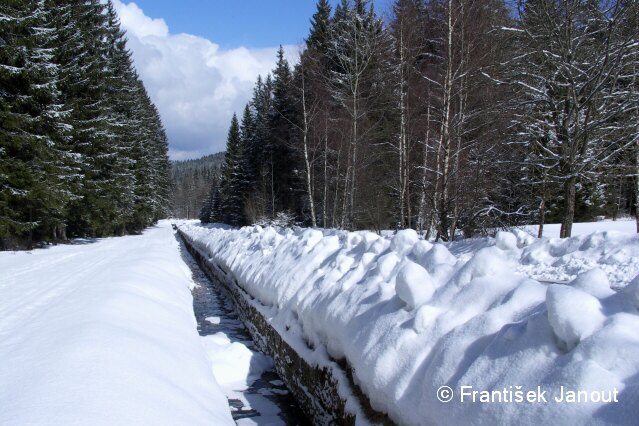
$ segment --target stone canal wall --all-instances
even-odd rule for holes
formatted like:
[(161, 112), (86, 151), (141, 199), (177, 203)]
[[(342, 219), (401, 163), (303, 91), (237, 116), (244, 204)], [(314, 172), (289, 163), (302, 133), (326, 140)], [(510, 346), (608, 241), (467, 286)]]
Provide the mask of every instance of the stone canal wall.
[(393, 425), (387, 416), (372, 409), (368, 400), (354, 382), (351, 368), (344, 362), (330, 361), (322, 365), (312, 365), (289, 344), (283, 336), (269, 322), (261, 307), (265, 308), (239, 285), (232, 272), (224, 269), (213, 260), (209, 259), (194, 246), (189, 237), (178, 229), (178, 233), (189, 251), (196, 260), (201, 268), (214, 283), (218, 283), (234, 304), (238, 315), (247, 328), (259, 350), (272, 357), (277, 371), (307, 416), (317, 425), (345, 425), (366, 424)]

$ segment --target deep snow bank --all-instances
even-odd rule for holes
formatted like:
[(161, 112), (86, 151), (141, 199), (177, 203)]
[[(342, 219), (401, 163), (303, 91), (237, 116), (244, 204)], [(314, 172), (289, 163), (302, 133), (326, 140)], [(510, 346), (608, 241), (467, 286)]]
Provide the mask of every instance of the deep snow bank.
[(190, 290), (191, 272), (181, 259), (178, 244), (168, 223), (164, 222), (141, 235), (106, 239), (86, 245), (61, 246), (30, 252), (0, 253), (0, 425), (87, 425), (234, 425), (226, 398), (215, 381), (209, 360), (196, 329)]
[[(628, 285), (638, 268), (639, 238), (616, 233), (599, 233), (567, 240), (536, 240), (522, 233), (501, 233), (494, 239), (486, 239), (451, 247), (419, 240), (413, 231), (403, 231), (388, 239), (369, 232), (295, 231), (256, 227), (227, 230), (185, 224), (180, 228), (210, 260), (232, 272), (239, 285), (263, 304), (273, 308), (272, 324), (291, 342), (304, 342), (315, 350), (311, 361), (321, 363), (327, 352), (332, 358), (348, 360), (359, 384), (376, 409), (388, 413), (398, 424), (635, 424), (639, 397), (639, 278)], [(486, 402), (461, 400), (462, 385), (478, 391), (545, 391), (546, 402)], [(597, 402), (556, 402), (554, 397), (560, 398), (562, 389), (601, 393), (605, 398), (616, 389), (618, 402), (605, 404)], [(542, 271), (550, 281), (559, 281), (572, 274), (577, 276), (570, 284), (544, 284), (530, 278), (531, 274)], [(437, 389), (447, 384), (456, 394), (447, 404), (437, 399)]]

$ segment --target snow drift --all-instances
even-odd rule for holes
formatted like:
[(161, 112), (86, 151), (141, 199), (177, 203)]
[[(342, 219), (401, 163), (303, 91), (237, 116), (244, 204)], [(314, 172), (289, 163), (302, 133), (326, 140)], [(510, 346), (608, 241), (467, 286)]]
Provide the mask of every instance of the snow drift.
[[(397, 424), (634, 424), (638, 415), (639, 387), (639, 277), (639, 237), (613, 232), (600, 232), (565, 240), (553, 239), (537, 240), (522, 232), (500, 233), (495, 237), (444, 245), (420, 240), (414, 231), (403, 231), (386, 238), (373, 233), (263, 228), (258, 226), (232, 230), (186, 224), (180, 228), (199, 251), (221, 267), (232, 272), (239, 285), (273, 312), (271, 323), (290, 344), (313, 348), (309, 361), (321, 364), (323, 359), (345, 359), (353, 369), (356, 381), (376, 409), (387, 413)], [(463, 385), (479, 391), (515, 390), (547, 390), (548, 403), (460, 401), (459, 391)], [(562, 389), (589, 392), (618, 391), (618, 402), (555, 402)], [(447, 404), (437, 399), (437, 388), (449, 385), (457, 395)]]

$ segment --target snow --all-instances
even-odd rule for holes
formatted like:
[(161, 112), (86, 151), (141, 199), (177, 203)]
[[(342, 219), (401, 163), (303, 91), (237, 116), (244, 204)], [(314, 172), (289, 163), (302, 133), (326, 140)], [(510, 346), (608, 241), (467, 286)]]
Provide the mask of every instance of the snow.
[[(260, 307), (285, 340), (313, 365), (329, 365), (332, 359), (345, 359), (353, 369), (354, 378), (375, 409), (386, 412), (395, 423), (405, 425), (440, 424), (627, 424), (636, 424), (639, 395), (639, 292), (639, 238), (636, 234), (607, 230), (578, 235), (570, 239), (536, 239), (520, 230), (498, 233), (496, 237), (442, 244), (423, 241), (412, 230), (383, 236), (368, 232), (247, 227), (235, 230), (184, 224), (180, 228), (201, 252), (231, 274)], [(548, 402), (486, 403), (460, 400), (461, 386), (470, 386), (477, 391), (546, 390)], [(563, 389), (593, 393), (618, 391), (618, 402), (583, 401), (578, 403), (557, 402)], [(456, 397), (448, 403), (437, 400), (437, 388), (450, 385)], [(348, 392), (341, 388), (343, 398), (349, 398)]]
[[(632, 234), (637, 232), (637, 224), (635, 219), (627, 219), (625, 218), (614, 221), (610, 220), (605, 220), (594, 222), (588, 222), (574, 223), (572, 229), (572, 237), (576, 236), (606, 231), (616, 231), (624, 233)], [(544, 224), (544, 237), (560, 237), (560, 232), (561, 224)], [(523, 227), (524, 230), (534, 236), (538, 235), (538, 225), (530, 225)]]
[(629, 299), (639, 310), (639, 275), (636, 276), (626, 288), (626, 293), (629, 297)]
[(163, 222), (140, 235), (103, 239), (83, 244), (59, 246), (28, 252), (0, 252), (0, 425), (78, 425), (85, 424), (108, 425), (153, 424), (234, 425), (224, 393), (216, 382), (208, 359), (197, 331), (190, 290), (193, 284), (190, 271), (180, 257), (178, 244), (168, 222)]
[(273, 368), (272, 360), (263, 354), (251, 350), (244, 344), (240, 342), (232, 342), (230, 338), (222, 331), (212, 335), (201, 337), (210, 361), (213, 373), (217, 382), (225, 391), (226, 396), (234, 390), (241, 390), (245, 389), (257, 379), (259, 379), (263, 372)]
[(221, 322), (221, 318), (216, 316), (212, 316), (214, 317), (208, 317), (204, 319), (212, 324), (217, 325), (219, 325)]
[(548, 312), (548, 319), (552, 329), (559, 342), (562, 349), (571, 350), (582, 340), (590, 336), (600, 329), (606, 319), (602, 312), (602, 307), (597, 298), (571, 286), (553, 284), (549, 286), (546, 295), (546, 304)]
[(513, 250), (518, 248), (518, 240), (517, 236), (510, 232), (498, 232), (495, 238), (495, 245), (499, 248), (503, 250)]
[(571, 281), (579, 275), (597, 267), (604, 272), (613, 288), (623, 287), (635, 276), (639, 273), (639, 247), (636, 234), (624, 233), (617, 231), (598, 231), (590, 234), (584, 234), (568, 239), (550, 238), (541, 240), (524, 248), (518, 269), (536, 279), (544, 281)]
[(432, 297), (435, 291), (435, 284), (427, 271), (421, 266), (415, 263), (408, 261), (400, 270), (396, 278), (396, 292), (400, 299), (406, 303), (408, 309), (411, 310), (429, 301)]
[(607, 275), (600, 268), (594, 268), (577, 276), (572, 282), (571, 285), (573, 288), (582, 290), (596, 298), (603, 299), (616, 293), (611, 288)]
[(240, 426), (258, 425), (265, 426), (283, 426), (285, 421), (280, 417), (281, 409), (268, 396), (280, 392), (285, 394), (289, 391), (274, 389), (260, 389), (256, 393), (250, 389), (259, 380), (264, 372), (274, 368), (272, 359), (265, 355), (252, 349), (248, 342), (241, 342), (221, 331), (211, 335), (203, 336), (202, 340), (209, 359), (211, 368), (216, 380), (225, 396), (231, 401), (236, 400), (241, 402), (243, 410), (255, 410), (259, 415), (238, 419), (236, 423)]

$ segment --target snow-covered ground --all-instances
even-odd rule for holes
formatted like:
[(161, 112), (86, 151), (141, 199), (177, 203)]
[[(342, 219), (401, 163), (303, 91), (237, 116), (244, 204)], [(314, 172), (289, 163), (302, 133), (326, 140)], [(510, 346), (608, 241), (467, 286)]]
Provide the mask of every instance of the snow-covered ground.
[(5, 425), (187, 425), (234, 425), (225, 395), (216, 381), (201, 338), (197, 333), (190, 289), (192, 285), (191, 272), (181, 259), (178, 244), (167, 221), (141, 235), (104, 239), (84, 244), (60, 246), (28, 252), (0, 252), (0, 424)]
[[(243, 288), (264, 305), (272, 323), (286, 339), (314, 364), (345, 358), (353, 368), (355, 378), (376, 409), (387, 412), (396, 423), (408, 425), (439, 424), (564, 424), (635, 424), (639, 414), (639, 283), (639, 238), (636, 234), (611, 231), (583, 234), (570, 239), (537, 239), (522, 231), (444, 245), (420, 240), (414, 231), (404, 231), (386, 238), (373, 233), (247, 227), (235, 230), (184, 224), (181, 228), (199, 250), (233, 274)], [(579, 392), (580, 402), (570, 402), (570, 391)], [(447, 385), (453, 393), (437, 390)]]
[[(609, 220), (605, 220), (594, 222), (590, 222), (574, 223), (572, 230), (572, 236), (577, 236), (600, 231), (617, 231), (625, 233), (633, 234), (637, 232), (637, 224), (635, 219), (624, 218), (615, 221)], [(561, 226), (560, 224), (544, 224), (544, 237), (559, 237)], [(534, 236), (538, 236), (538, 225), (529, 225), (522, 228)]]

